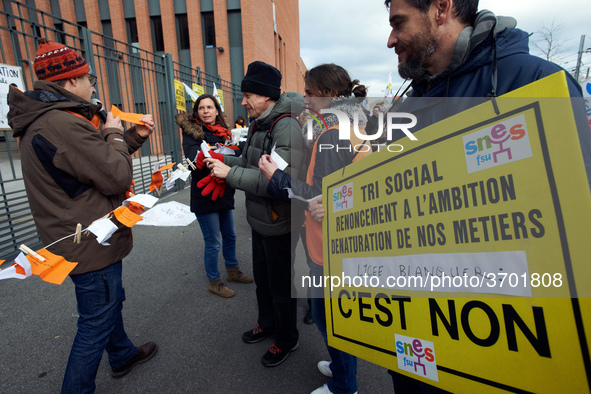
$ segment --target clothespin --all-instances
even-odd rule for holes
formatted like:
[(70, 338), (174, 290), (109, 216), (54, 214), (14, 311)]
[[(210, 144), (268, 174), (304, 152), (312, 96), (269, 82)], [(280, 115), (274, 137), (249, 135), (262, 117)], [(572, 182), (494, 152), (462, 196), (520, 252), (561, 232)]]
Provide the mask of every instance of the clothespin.
[(23, 244), (21, 245), (20, 245), (19, 249), (26, 254), (30, 254), (34, 256), (36, 258), (41, 261), (45, 261), (45, 258), (40, 255), (25, 245)]
[(178, 165), (177, 163), (177, 169), (181, 171), (182, 172), (187, 172), (189, 171), (186, 167), (179, 163)]
[(161, 196), (162, 184), (159, 188), (155, 189), (155, 190), (159, 197)]
[(82, 226), (79, 222), (76, 227), (76, 231), (74, 237), (73, 242), (80, 244), (81, 240), (81, 236)]
[(196, 170), (196, 167), (187, 157), (186, 160), (192, 170)]

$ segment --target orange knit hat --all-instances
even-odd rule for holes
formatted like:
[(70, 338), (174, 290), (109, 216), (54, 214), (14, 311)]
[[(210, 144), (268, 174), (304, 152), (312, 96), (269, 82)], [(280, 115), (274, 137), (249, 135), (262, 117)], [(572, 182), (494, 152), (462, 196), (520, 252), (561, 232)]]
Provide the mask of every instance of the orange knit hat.
[(47, 41), (44, 37), (41, 41), (34, 59), (34, 67), (36, 75), (39, 80), (55, 81), (60, 80), (79, 77), (89, 73), (90, 68), (86, 61), (72, 49), (61, 44)]

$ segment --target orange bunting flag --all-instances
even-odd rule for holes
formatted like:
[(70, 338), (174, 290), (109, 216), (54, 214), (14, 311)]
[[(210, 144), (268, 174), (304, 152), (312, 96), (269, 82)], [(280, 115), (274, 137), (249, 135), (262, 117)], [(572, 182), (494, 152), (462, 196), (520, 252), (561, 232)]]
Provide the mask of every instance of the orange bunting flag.
[(157, 172), (152, 173), (152, 181), (150, 185), (149, 186), (149, 191), (153, 191), (160, 188), (162, 185), (163, 181), (163, 177), (160, 171), (155, 171)]
[(110, 113), (111, 111), (115, 119), (118, 116), (121, 120), (122, 121), (128, 121), (132, 123), (144, 125), (145, 123), (140, 121), (139, 119), (143, 116), (142, 114), (128, 113), (123, 112), (116, 107), (117, 106), (112, 105)]
[(43, 257), (46, 261), (41, 261), (32, 254), (25, 255), (27, 259), (31, 264), (31, 270), (34, 275), (40, 276), (42, 280), (54, 284), (61, 285), (70, 272), (75, 268), (78, 263), (66, 261), (63, 257), (53, 254), (45, 249), (41, 249), (36, 252)]
[(136, 202), (130, 201), (128, 207), (132, 212), (138, 215), (140, 215), (144, 212), (146, 211), (146, 210), (142, 204)]
[(130, 228), (134, 226), (135, 224), (143, 219), (142, 217), (135, 213), (126, 206), (122, 206), (113, 211), (113, 213), (118, 221), (125, 226)]
[[(15, 263), (13, 263), (12, 266), (14, 266), (16, 270), (15, 272), (18, 274), (22, 275), (26, 275), (26, 272), (24, 268), (19, 265)], [(0, 264), (2, 263), (1, 261)]]
[(131, 183), (131, 184), (128, 190), (128, 191), (125, 192), (125, 198), (126, 200), (134, 196), (135, 196), (135, 191), (134, 193), (133, 185), (135, 185), (135, 183), (133, 179)]
[(158, 169), (157, 172), (161, 172), (169, 169), (173, 169), (172, 168), (176, 163), (174, 162), (169, 164), (168, 164)]

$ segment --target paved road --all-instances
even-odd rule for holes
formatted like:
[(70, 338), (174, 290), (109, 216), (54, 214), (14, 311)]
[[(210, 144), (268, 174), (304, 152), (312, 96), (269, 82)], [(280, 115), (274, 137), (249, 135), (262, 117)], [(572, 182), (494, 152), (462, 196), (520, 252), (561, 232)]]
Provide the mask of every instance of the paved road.
[[(236, 291), (236, 297), (225, 299), (209, 294), (202, 261), (203, 242), (197, 221), (187, 227), (134, 227), (135, 250), (124, 260), (124, 282), (127, 298), (123, 309), (126, 329), (132, 340), (138, 345), (150, 340), (158, 343), (159, 351), (154, 359), (137, 367), (128, 375), (119, 379), (111, 378), (105, 353), (96, 380), (98, 393), (308, 393), (326, 382), (326, 378), (317, 371), (316, 363), (329, 355), (315, 326), (300, 323), (307, 306), (304, 299), (299, 299), (300, 347), (279, 367), (267, 368), (261, 365), (260, 359), (270, 344), (270, 340), (248, 345), (241, 341), (241, 333), (254, 326), (256, 317), (255, 284), (232, 284), (231, 288)], [(76, 308), (73, 284), (68, 278), (60, 287), (43, 282), (36, 276), (22, 281), (13, 279), (0, 281), (0, 393), (59, 393), (71, 344), (76, 332)], [(391, 379), (384, 368), (360, 360), (358, 370), (359, 393), (392, 393)], [(235, 218), (238, 240), (237, 253), (243, 271), (252, 275), (250, 229), (246, 221), (243, 193), (237, 192)], [(163, 199), (189, 204), (189, 189)]]

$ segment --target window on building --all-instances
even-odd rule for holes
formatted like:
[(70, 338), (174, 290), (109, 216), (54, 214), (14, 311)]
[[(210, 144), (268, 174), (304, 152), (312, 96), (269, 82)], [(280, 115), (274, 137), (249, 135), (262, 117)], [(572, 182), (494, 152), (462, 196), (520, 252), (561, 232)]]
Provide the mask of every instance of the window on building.
[(42, 37), (41, 34), (41, 30), (39, 26), (35, 24), (32, 24), (31, 26), (34, 36), (34, 37), (38, 37), (38, 38)]
[(216, 47), (215, 33), (215, 29), (214, 18), (213, 12), (207, 12), (202, 14), (203, 19), (204, 39), (205, 47)]
[(101, 22), (102, 26), (103, 40), (103, 45), (107, 47), (108, 48), (114, 49), (115, 48), (115, 44), (113, 38), (112, 39), (113, 35), (112, 25), (110, 20), (102, 20)]
[(152, 34), (153, 44), (153, 50), (156, 52), (164, 52), (164, 42), (162, 25), (162, 21), (160, 16), (152, 16), (151, 19)]
[(190, 49), (190, 40), (188, 24), (187, 14), (177, 14), (176, 17), (177, 34), (178, 42), (178, 46), (179, 50), (183, 50)]
[(58, 23), (54, 22), (55, 34), (55, 38), (56, 42), (66, 45), (65, 35), (63, 23)]
[(78, 22), (78, 35), (81, 37), (83, 37), (83, 28), (87, 28), (87, 22)]
[(126, 25), (128, 42), (135, 48), (132, 52), (133, 53), (138, 53), (137, 47), (138, 49), (139, 45), (139, 38), (137, 28), (137, 23), (135, 18), (127, 18), (126, 21)]
[(278, 35), (278, 57), (279, 71), (282, 72), (283, 72), (282, 65), (282, 39), (280, 35)]

